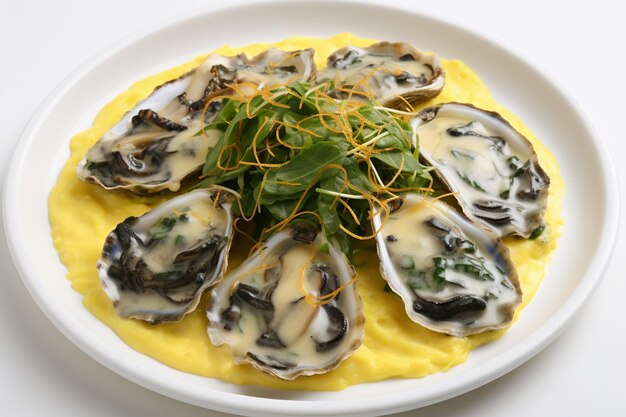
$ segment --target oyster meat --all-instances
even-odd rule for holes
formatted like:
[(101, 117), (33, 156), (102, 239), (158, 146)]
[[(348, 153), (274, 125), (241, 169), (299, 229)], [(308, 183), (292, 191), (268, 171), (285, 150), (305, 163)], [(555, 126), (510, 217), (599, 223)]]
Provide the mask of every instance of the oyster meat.
[(314, 50), (310, 48), (302, 50), (290, 51), (284, 51), (274, 48), (270, 48), (249, 60), (246, 65), (237, 68), (236, 72), (231, 74), (231, 80), (227, 77), (223, 77), (223, 83), (225, 87), (235, 84), (241, 84), (243, 88), (238, 89), (239, 93), (245, 95), (251, 95), (259, 88), (267, 88), (269, 89), (283, 86), (296, 81), (308, 81), (312, 79), (316, 76), (316, 68), (314, 60)]
[(329, 56), (327, 60), (327, 68), (318, 73), (317, 82), (334, 81), (334, 95), (341, 99), (358, 99), (363, 96), (371, 97), (382, 104), (389, 107), (400, 107), (406, 103), (414, 104), (425, 101), (439, 94), (444, 87), (445, 79), (445, 73), (436, 55), (423, 53), (408, 43), (379, 42), (366, 48), (361, 48), (349, 46), (341, 48)]
[(284, 379), (293, 379), (301, 375), (309, 375), (326, 372), (334, 368), (360, 346), (364, 332), (364, 317), (362, 304), (356, 288), (355, 273), (344, 256), (331, 244), (325, 252), (321, 247), (321, 233), (304, 226), (297, 226), (277, 233), (268, 239), (260, 249), (212, 290), (212, 298), (206, 312), (209, 320), (208, 333), (213, 345), (228, 344), (236, 363), (248, 362), (258, 369)]
[(233, 93), (231, 88), (236, 88), (238, 95), (253, 94), (257, 88), (278, 86), (299, 79), (308, 80), (315, 75), (314, 53), (311, 49), (287, 52), (276, 49), (269, 49), (251, 59), (242, 54), (231, 57), (211, 55), (197, 68), (156, 88), (151, 95), (125, 114), (119, 122), (102, 136), (88, 152), (77, 168), (77, 174), (80, 179), (96, 183), (107, 189), (126, 189), (140, 193), (151, 193), (163, 190), (178, 191), (183, 179), (200, 169), (204, 163), (208, 149), (217, 143), (221, 135), (220, 130), (206, 130), (200, 133), (205, 125), (213, 120), (220, 108), (221, 102), (217, 96)]
[(468, 104), (454, 103), (445, 103), (424, 110), (411, 122), (419, 145), (420, 155), (435, 168), (438, 176), (453, 192), (463, 211), (468, 217), (500, 236), (515, 234), (526, 238), (538, 236), (545, 228), (543, 218), (547, 206), (549, 178), (539, 164), (532, 144), (497, 113), (480, 109)]
[(510, 259), (508, 249), (491, 233), (469, 221), (444, 202), (417, 194), (407, 194), (400, 200), (395, 200), (395, 208), (386, 220), (381, 212), (373, 219), (382, 276), (386, 279), (390, 288), (403, 299), (408, 317), (414, 321), (432, 330), (456, 336), (462, 336), (502, 328), (511, 322), (516, 307), (521, 301), (521, 291), (516, 270)]
[(204, 290), (221, 279), (227, 265), (227, 257), (233, 236), (232, 191), (216, 186), (209, 189), (193, 191), (170, 200), (139, 217), (129, 217), (117, 226), (107, 237), (97, 267), (103, 288), (121, 317), (142, 319), (153, 324), (177, 321), (196, 307)]

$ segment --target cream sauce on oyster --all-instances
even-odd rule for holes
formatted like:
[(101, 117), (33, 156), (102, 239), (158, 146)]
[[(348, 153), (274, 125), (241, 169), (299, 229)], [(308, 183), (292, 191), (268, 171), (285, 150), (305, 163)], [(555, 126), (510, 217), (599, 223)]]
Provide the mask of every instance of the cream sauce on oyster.
[(103, 289), (113, 302), (120, 316), (142, 319), (152, 323), (176, 321), (196, 306), (204, 289), (220, 279), (227, 263), (226, 258), (232, 238), (232, 224), (231, 203), (224, 197), (220, 198), (221, 190), (197, 190), (172, 199), (139, 217), (128, 217), (107, 236), (100, 260), (97, 265)]
[(504, 327), (512, 318), (514, 308), (521, 300), (515, 269), (508, 258), (508, 251), (495, 237), (474, 226), (443, 202), (407, 194), (401, 207), (392, 213), (384, 223), (379, 220), (376, 225), (380, 230), (377, 239), (381, 261), (381, 271), (391, 288), (403, 298), (409, 317), (431, 329), (455, 335), (464, 335)]
[(317, 79), (318, 83), (331, 81), (335, 84), (331, 94), (340, 99), (365, 100), (373, 99), (380, 102), (389, 107), (402, 107), (409, 103), (417, 103), (422, 102), (439, 94), (444, 86), (445, 74), (439, 63), (438, 56), (431, 54), (424, 54), (408, 43), (379, 42), (366, 48), (348, 47), (341, 48), (329, 56), (327, 60), (327, 68), (320, 73)]
[(229, 221), (227, 212), (206, 201), (192, 200), (188, 206), (172, 210), (170, 215), (162, 218), (147, 231), (138, 235), (143, 241), (152, 241), (155, 237), (160, 238), (159, 243), (143, 255), (143, 260), (154, 273), (168, 273), (178, 253), (191, 248), (201, 242), (209, 236), (213, 235), (226, 236)]
[(421, 148), (428, 151), (432, 157), (440, 163), (438, 168), (449, 172), (470, 185), (464, 192), (472, 194), (471, 199), (478, 199), (483, 192), (493, 195), (499, 195), (508, 194), (511, 187), (511, 180), (518, 166), (510, 159), (517, 159), (512, 153), (508, 144), (499, 142), (499, 137), (497, 133), (487, 127), (478, 120), (468, 122), (465, 118), (448, 116), (437, 118), (422, 127), (419, 132), (419, 143)]
[(208, 332), (213, 344), (219, 345), (225, 343), (229, 345), (236, 361), (248, 361), (257, 368), (285, 379), (292, 379), (299, 375), (307, 375), (324, 372), (335, 367), (361, 343), (364, 321), (360, 299), (353, 286), (354, 272), (343, 256), (332, 246), (327, 254), (320, 249), (320, 237), (313, 241), (304, 242), (290, 236), (292, 231), (278, 233), (268, 240), (264, 248), (243, 264), (213, 290), (211, 303), (206, 311), (210, 322)]
[[(382, 99), (408, 91), (415, 87), (426, 85), (428, 81), (433, 75), (432, 67), (414, 59), (403, 60), (389, 55), (367, 53), (354, 60), (343, 63), (338, 60), (333, 67), (329, 67), (319, 75), (318, 82), (329, 80), (335, 82), (335, 88), (354, 88), (358, 92), (362, 92)], [(408, 85), (401, 85), (395, 77), (403, 73), (418, 74), (413, 83)]]
[[(543, 214), (547, 205), (547, 188), (550, 180), (539, 165), (532, 145), (500, 117), (470, 106), (453, 103), (448, 103), (438, 108), (434, 117), (422, 123), (419, 117), (413, 123), (421, 154), (437, 171), (444, 181), (452, 190), (467, 215), (501, 236), (515, 233), (525, 237), (537, 237), (543, 230)], [(423, 112), (428, 116), (428, 109)]]
[[(181, 185), (180, 180), (203, 164), (206, 158), (207, 149), (215, 145), (221, 136), (221, 132), (216, 130), (207, 130), (202, 134), (198, 134), (205, 124), (200, 118), (188, 122), (186, 130), (173, 135), (167, 131), (151, 129), (136, 130), (134, 134), (113, 143), (108, 147), (95, 147), (87, 154), (85, 168), (92, 171), (97, 168), (100, 163), (106, 163), (109, 159), (111, 154), (118, 154), (124, 159), (127, 166), (141, 164), (142, 168), (150, 164), (146, 159), (150, 152), (146, 156), (146, 143), (158, 143), (162, 141), (165, 146), (159, 150), (155, 149), (154, 160), (161, 160), (163, 155), (168, 155), (164, 166), (159, 164), (156, 171), (142, 175), (141, 184), (147, 186), (154, 184), (156, 188), (161, 189), (160, 185), (162, 184), (171, 191), (177, 191)], [(122, 184), (129, 184), (131, 181), (119, 180), (108, 181), (104, 175), (101, 179), (106, 187), (116, 187)], [(172, 120), (178, 119), (166, 111), (159, 111), (166, 117)], [(139, 153), (144, 155), (139, 157)]]

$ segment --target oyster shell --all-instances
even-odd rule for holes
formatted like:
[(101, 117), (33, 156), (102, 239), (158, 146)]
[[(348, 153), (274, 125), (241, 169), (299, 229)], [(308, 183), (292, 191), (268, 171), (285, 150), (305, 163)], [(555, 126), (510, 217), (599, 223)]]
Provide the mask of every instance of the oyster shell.
[(408, 43), (379, 42), (366, 48), (361, 48), (349, 46), (341, 48), (329, 56), (327, 60), (327, 68), (320, 72), (317, 77), (318, 83), (326, 81), (334, 81), (335, 97), (343, 99), (350, 98), (357, 99), (361, 96), (366, 95), (389, 107), (400, 107), (407, 102), (413, 104), (425, 101), (439, 94), (444, 87), (445, 79), (445, 73), (439, 62), (438, 56), (431, 54), (424, 54)]
[(516, 270), (510, 259), (508, 249), (492, 234), (469, 221), (444, 202), (417, 194), (407, 194), (397, 201), (396, 208), (385, 221), (382, 212), (373, 218), (382, 277), (387, 280), (390, 288), (403, 299), (408, 317), (414, 321), (432, 330), (456, 336), (462, 336), (502, 328), (511, 322), (516, 307), (521, 301), (521, 291)]
[(301, 226), (276, 233), (260, 249), (212, 290), (212, 299), (207, 309), (209, 338), (214, 345), (228, 344), (236, 363), (248, 362), (258, 369), (284, 379), (293, 379), (299, 376), (323, 373), (335, 368), (362, 344), (365, 321), (362, 304), (356, 288), (355, 272), (343, 255), (331, 243), (327, 253), (321, 249), (321, 234), (314, 230)]
[(232, 191), (216, 186), (209, 189), (192, 191), (172, 199), (139, 217), (129, 217), (117, 226), (107, 237), (97, 267), (104, 291), (113, 302), (119, 315), (126, 318), (135, 318), (154, 323), (177, 321), (196, 307), (204, 290), (221, 279), (227, 265), (227, 257), (233, 236)]
[(245, 66), (238, 69), (233, 80), (225, 80), (227, 84), (243, 84), (248, 87), (240, 90), (245, 94), (253, 94), (257, 88), (273, 88), (291, 83), (299, 80), (308, 81), (314, 78), (317, 72), (314, 60), (314, 50), (310, 48), (302, 50), (290, 51), (283, 51), (276, 48), (271, 48), (253, 57)]
[[(220, 108), (221, 100), (209, 101), (213, 97), (230, 93), (232, 86), (240, 95), (252, 94), (259, 87), (272, 87), (300, 79), (308, 80), (315, 75), (314, 53), (311, 49), (287, 52), (276, 49), (270, 49), (250, 59), (242, 54), (231, 57), (211, 55), (197, 68), (176, 79), (157, 87), (149, 97), (139, 103), (97, 141), (77, 167), (77, 174), (80, 179), (96, 183), (107, 189), (125, 189), (140, 193), (151, 193), (163, 190), (178, 191), (183, 179), (200, 169), (204, 163), (208, 149), (217, 143), (221, 135), (219, 130), (205, 130), (203, 134), (199, 134), (205, 125), (213, 120)], [(241, 83), (239, 88), (233, 86)]]
[(532, 144), (497, 113), (480, 109), (468, 104), (454, 103), (445, 103), (425, 109), (411, 122), (416, 136), (419, 140), (420, 155), (431, 165), (435, 167), (439, 178), (453, 191), (464, 213), (471, 219), (500, 236), (515, 234), (526, 238), (538, 236), (545, 228), (543, 217), (546, 209), (550, 179), (540, 165)]

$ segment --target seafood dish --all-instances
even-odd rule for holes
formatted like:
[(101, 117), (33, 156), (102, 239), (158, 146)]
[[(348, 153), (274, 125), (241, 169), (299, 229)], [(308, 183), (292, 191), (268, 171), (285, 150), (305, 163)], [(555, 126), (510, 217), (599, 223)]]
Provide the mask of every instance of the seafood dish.
[[(375, 42), (344, 34), (328, 39), (296, 38), (283, 44), (221, 49), (176, 69), (177, 77), (156, 77), (144, 86), (140, 101), (115, 107), (116, 115), (74, 140), (81, 141), (51, 195), (50, 207), (55, 243), (64, 263), (72, 265), (70, 275), (89, 282), (84, 304), (130, 344), (143, 352), (179, 369), (238, 383), (293, 389), (340, 389), (351, 384), (395, 377), (420, 377), (461, 363), (472, 348), (496, 339), (510, 327), (536, 290), (559, 233), (562, 184), (554, 158), (515, 117), (485, 96), (486, 86), (462, 63), (426, 53), (407, 42)], [(89, 248), (72, 258), (69, 245), (77, 239), (90, 240)], [(81, 236), (66, 230), (72, 212), (79, 212), (72, 221), (86, 224)], [(82, 197), (63, 212), (60, 205), (80, 193)], [(535, 264), (524, 265), (523, 258), (531, 252)], [(449, 357), (438, 361), (433, 349)], [(335, 374), (342, 382), (326, 384)]]

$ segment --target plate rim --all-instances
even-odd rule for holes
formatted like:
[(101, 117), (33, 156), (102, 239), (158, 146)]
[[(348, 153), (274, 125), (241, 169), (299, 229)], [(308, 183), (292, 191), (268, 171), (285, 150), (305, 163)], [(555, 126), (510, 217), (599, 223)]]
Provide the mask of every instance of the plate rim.
[[(521, 351), (512, 361), (502, 357), (496, 358), (481, 366), (483, 374), (450, 387), (425, 401), (416, 404), (406, 395), (393, 395), (393, 406), (381, 405), (379, 399), (360, 399), (357, 407), (350, 401), (326, 400), (333, 405), (332, 414), (375, 414), (383, 412), (398, 412), (439, 402), (479, 387), (505, 374), (533, 357), (560, 335), (572, 321), (584, 302), (590, 297), (601, 281), (611, 258), (617, 238), (620, 213), (619, 187), (615, 167), (606, 144), (598, 134), (594, 125), (568, 91), (559, 84), (558, 78), (541, 74), (542, 78), (554, 87), (555, 91), (568, 101), (573, 111), (588, 131), (587, 136), (602, 161), (606, 162), (601, 173), (605, 180), (603, 184), (607, 189), (604, 214), (606, 221), (601, 235), (605, 237), (598, 252), (602, 255), (593, 259), (592, 266), (568, 299), (547, 322), (534, 331), (531, 336), (515, 346), (515, 351)], [(2, 215), (10, 254), (17, 271), (32, 297), (48, 319), (74, 344), (89, 356), (126, 379), (167, 396), (207, 408), (207, 402), (186, 393), (170, 389), (144, 376), (126, 368), (122, 362), (110, 357), (82, 338), (67, 321), (67, 317), (62, 317), (28, 280), (22, 257), (14, 247), (17, 231), (10, 220), (18, 208), (11, 205), (12, 197), (19, 191), (15, 177), (38, 131), (39, 126), (46, 116), (82, 75), (86, 74), (111, 56), (140, 40), (160, 30), (176, 25), (199, 15), (208, 16), (217, 12), (235, 11), (251, 5), (269, 7), (292, 2), (283, 0), (254, 1), (227, 6), (219, 5), (210, 5), (155, 23), (111, 44), (86, 60), (62, 80), (39, 105), (20, 134), (15, 146), (4, 178)], [(216, 395), (209, 399), (213, 409), (228, 412), (256, 413), (262, 410), (266, 414), (294, 412), (293, 404), (297, 403), (305, 412), (308, 405), (318, 405), (320, 401), (271, 399), (218, 391), (210, 388)], [(466, 25), (461, 26), (430, 15), (422, 10), (407, 10), (393, 4), (382, 4), (378, 2), (353, 0), (323, 0), (327, 4), (362, 4), (368, 7), (396, 11), (401, 10), (417, 18), (429, 20), (440, 26), (450, 26), (459, 31), (467, 33), (514, 56), (530, 68), (537, 67), (525, 54), (515, 48), (487, 38), (478, 31)], [(240, 403), (242, 396), (251, 399), (254, 404)], [(312, 1), (302, 3), (317, 3)]]

